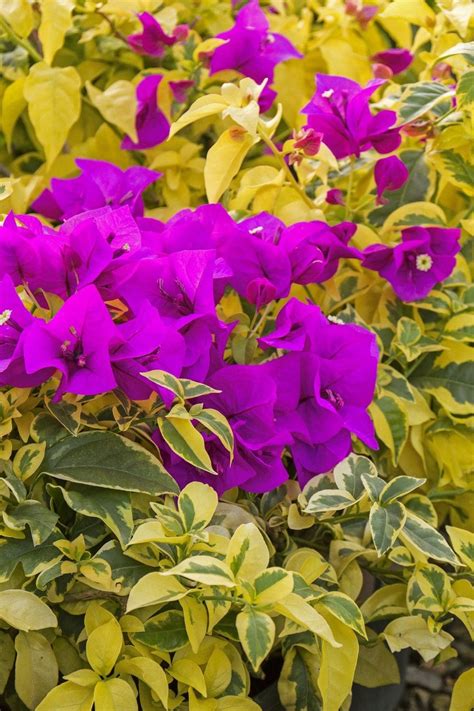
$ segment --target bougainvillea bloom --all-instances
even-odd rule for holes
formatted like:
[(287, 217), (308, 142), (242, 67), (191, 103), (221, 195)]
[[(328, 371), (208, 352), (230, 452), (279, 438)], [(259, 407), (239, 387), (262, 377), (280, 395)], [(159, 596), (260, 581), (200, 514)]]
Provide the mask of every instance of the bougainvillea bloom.
[(453, 271), (456, 262), (455, 258), (460, 249), (460, 230), (434, 227), (410, 227), (402, 231), (402, 242), (393, 248), (380, 244), (371, 245), (364, 250), (363, 266), (378, 272), (381, 276), (388, 280), (399, 298), (405, 301), (411, 301), (423, 299), (437, 283), (447, 278)]
[(409, 50), (405, 49), (394, 48), (378, 52), (372, 56), (372, 60), (389, 68), (392, 74), (395, 75), (404, 71), (409, 67), (412, 62), (414, 57)]
[(275, 332), (264, 338), (265, 345), (285, 350), (285, 340), (288, 345), (287, 350), (294, 352), (264, 364), (277, 383), (277, 396), (276, 413), (278, 426), (293, 438), (290, 447), (300, 481), (303, 484), (316, 474), (328, 471), (350, 452), (352, 433), (372, 448), (377, 448), (373, 424), (366, 410), (372, 400), (375, 387), (378, 357), (375, 335), (359, 326), (335, 324), (324, 317), (317, 306), (290, 301), (278, 317)]
[(138, 138), (136, 144), (128, 135), (122, 142), (122, 148), (130, 150), (141, 150), (150, 148), (159, 144), (166, 140), (169, 134), (169, 123), (165, 115), (158, 107), (158, 87), (163, 78), (159, 73), (146, 77), (138, 84), (136, 89), (137, 105), (137, 112), (135, 121), (135, 125)]
[(210, 65), (211, 74), (228, 69), (236, 70), (244, 76), (249, 77), (260, 84), (266, 79), (268, 83), (260, 97), (260, 103), (262, 110), (267, 110), (273, 101), (276, 93), (267, 87), (273, 82), (275, 65), (287, 60), (302, 57), (289, 40), (282, 35), (270, 32), (268, 21), (257, 0), (250, 0), (237, 14), (234, 26), (228, 31), (217, 36), (221, 39), (227, 40), (226, 44), (217, 47), (213, 54)]
[(62, 375), (56, 398), (67, 392), (85, 395), (93, 395), (114, 389), (117, 384), (112, 371), (109, 352), (111, 343), (117, 336), (115, 327), (106, 307), (94, 286), (89, 286), (72, 296), (48, 323), (37, 321), (25, 332), (24, 353), (26, 372), (31, 375), (43, 369), (59, 370)]
[[(289, 477), (281, 461), (283, 443), (277, 432), (275, 425), (274, 408), (276, 400), (276, 391), (275, 382), (262, 367), (233, 365), (218, 370), (208, 381), (209, 385), (222, 391), (218, 394), (202, 398), (206, 408), (213, 408), (224, 414), (232, 429), (235, 443), (233, 459), (231, 463), (229, 454), (214, 435), (205, 435), (206, 447), (218, 476), (199, 472), (199, 479), (211, 485), (220, 493), (237, 486), (249, 491), (258, 492), (268, 491), (282, 484)], [(181, 486), (196, 479), (196, 470), (164, 447), (164, 464)], [(154, 435), (159, 442), (159, 435)]]
[(380, 206), (388, 201), (383, 197), (383, 192), (397, 190), (403, 186), (408, 179), (409, 175), (408, 169), (402, 161), (396, 156), (389, 156), (378, 160), (374, 168), (374, 177), (376, 184), (376, 192), (377, 196), (376, 201)]
[(144, 12), (137, 15), (142, 25), (142, 31), (128, 36), (127, 40), (130, 46), (138, 53), (156, 57), (162, 57), (167, 47), (171, 46), (177, 42), (185, 39), (188, 33), (188, 27), (185, 25), (178, 25), (170, 35), (165, 32), (159, 22), (149, 12)]
[(369, 108), (369, 100), (372, 94), (385, 83), (381, 80), (372, 80), (364, 89), (355, 81), (339, 76), (317, 74), (317, 91), (302, 112), (308, 115), (308, 126), (323, 134), (323, 141), (339, 160), (352, 155), (358, 157), (363, 151), (372, 148), (382, 154), (391, 152), (399, 146), (401, 141), (400, 130), (393, 127), (398, 117), (394, 111), (383, 110), (374, 115)]
[(51, 179), (51, 190), (45, 189), (32, 204), (32, 208), (37, 212), (53, 220), (66, 219), (85, 211), (109, 205), (116, 206), (129, 205), (134, 215), (143, 215), (143, 205), (142, 194), (145, 189), (159, 178), (161, 174), (141, 166), (132, 166), (124, 171), (112, 164), (104, 161), (85, 159), (77, 159), (76, 164), (81, 170), (81, 175), (71, 179)]

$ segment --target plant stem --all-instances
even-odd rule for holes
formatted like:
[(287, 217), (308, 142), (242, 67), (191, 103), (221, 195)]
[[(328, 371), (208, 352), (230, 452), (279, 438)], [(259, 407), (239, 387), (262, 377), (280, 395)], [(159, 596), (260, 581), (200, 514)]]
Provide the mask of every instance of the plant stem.
[(7, 22), (0, 16), (0, 26), (11, 40), (16, 44), (24, 48), (35, 62), (40, 62), (44, 59), (40, 54), (27, 39), (24, 39), (17, 35)]
[(308, 207), (314, 210), (315, 206), (313, 202), (306, 193), (294, 176), (286, 162), (282, 153), (277, 148), (271, 139), (265, 135), (264, 131), (259, 130), (259, 135), (263, 141), (278, 161), (284, 171), (288, 181), (301, 197)]
[(353, 182), (354, 168), (353, 159), (351, 156), (350, 163), (350, 167), (349, 165), (350, 170), (348, 179), (348, 183), (346, 199), (345, 214), (345, 219), (348, 220), (352, 214), (352, 206), (351, 208), (352, 198)]

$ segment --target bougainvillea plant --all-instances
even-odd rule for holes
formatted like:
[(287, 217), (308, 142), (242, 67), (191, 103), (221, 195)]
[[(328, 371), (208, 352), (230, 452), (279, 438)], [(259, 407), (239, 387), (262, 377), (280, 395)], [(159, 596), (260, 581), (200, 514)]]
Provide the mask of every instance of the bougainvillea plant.
[[(3, 0), (0, 4), (0, 693), (2, 709), (50, 711), (252, 711), (349, 711), (360, 690), (400, 684), (399, 652), (409, 649), (434, 666), (457, 656), (451, 624), (456, 617), (474, 639), (474, 494), (472, 466), (474, 295), (470, 272), (474, 229), (473, 201), (474, 13), (467, 0), (271, 1), (160, 0)], [(471, 711), (474, 670), (465, 670), (454, 684), (450, 711)]]

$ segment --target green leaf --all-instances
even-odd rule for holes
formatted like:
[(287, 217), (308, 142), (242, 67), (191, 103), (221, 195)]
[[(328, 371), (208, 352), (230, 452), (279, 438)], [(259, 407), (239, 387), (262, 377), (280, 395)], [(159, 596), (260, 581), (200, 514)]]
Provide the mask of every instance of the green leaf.
[(346, 594), (339, 592), (330, 592), (317, 600), (317, 607), (322, 606), (328, 610), (338, 619), (362, 636), (367, 638), (364, 621), (361, 611), (355, 602)]
[(387, 394), (376, 398), (370, 408), (370, 412), (373, 418), (377, 435), (389, 449), (392, 455), (392, 459), (394, 466), (398, 461), (399, 457), (408, 437), (408, 421), (407, 414), (395, 398)]
[(377, 476), (377, 469), (371, 460), (366, 457), (354, 454), (351, 454), (334, 468), (334, 479), (339, 489), (345, 490), (356, 500), (360, 498), (365, 491), (364, 485), (362, 479), (362, 475), (373, 476)]
[(130, 496), (129, 492), (114, 490), (105, 490), (98, 487), (75, 485), (67, 489), (59, 486), (49, 485), (50, 490), (59, 490), (70, 508), (82, 515), (100, 519), (117, 537), (123, 547), (127, 545), (133, 533), (133, 520)]
[(371, 501), (376, 502), (378, 501), (385, 484), (384, 480), (383, 480), (377, 476), (372, 476), (362, 475), (362, 480), (363, 484), (369, 495)]
[(41, 634), (37, 632), (19, 632), (15, 639), (15, 647), (17, 654), (15, 669), (15, 689), (19, 697), (28, 709), (35, 709), (49, 691), (58, 684), (58, 666), (55, 655), (48, 640)]
[(185, 487), (181, 492), (178, 498), (178, 507), (183, 523), (183, 531), (188, 532), (196, 532), (201, 530), (208, 526), (215, 512), (218, 502), (217, 492), (208, 485), (200, 482), (192, 482)]
[(133, 634), (133, 638), (149, 647), (162, 651), (172, 652), (184, 647), (188, 642), (188, 638), (184, 620), (184, 616), (182, 612), (177, 610), (168, 610), (157, 615), (146, 622), (144, 631)]
[(204, 384), (185, 378), (178, 378), (166, 371), (160, 370), (154, 370), (141, 373), (141, 375), (156, 384), (170, 391), (182, 400), (205, 396), (205, 395), (222, 392)]
[(471, 70), (461, 75), (456, 89), (456, 93), (460, 107), (470, 107), (474, 102), (474, 70)]
[(203, 583), (207, 585), (214, 585), (228, 587), (234, 587), (235, 583), (232, 572), (229, 566), (217, 558), (210, 555), (195, 555), (181, 562), (172, 568), (162, 572), (162, 575), (182, 576), (194, 581)]
[(56, 616), (45, 603), (32, 593), (21, 589), (15, 589), (13, 590), (4, 590), (0, 591), (0, 618), (12, 627), (23, 631), (38, 630), (57, 626), (57, 620)]
[(303, 648), (293, 646), (285, 656), (283, 666), (278, 684), (279, 696), (284, 709), (291, 709), (295, 711), (322, 711), (322, 706), (317, 685), (318, 671), (318, 656)]
[(46, 408), (70, 434), (75, 436), (79, 433), (81, 425), (81, 407), (76, 403), (61, 402), (55, 403), (47, 400), (45, 403)]
[(192, 417), (209, 431), (216, 435), (224, 447), (230, 454), (230, 460), (232, 463), (234, 448), (234, 436), (233, 431), (225, 417), (221, 413), (214, 409), (202, 409), (199, 414), (193, 414)]
[(80, 484), (124, 491), (131, 491), (155, 495), (166, 493), (178, 494), (178, 486), (164, 468), (158, 458), (149, 452), (140, 445), (114, 433), (101, 431), (92, 431), (79, 434), (77, 437), (68, 436), (47, 449), (46, 456), (42, 466), (42, 471), (50, 476)]
[(202, 470), (212, 474), (217, 474), (214, 470), (202, 436), (189, 420), (169, 416), (165, 418), (159, 417), (158, 424), (161, 435), (172, 450), (185, 461)]
[(433, 111), (439, 116), (448, 111), (451, 107), (451, 99), (453, 95), (453, 90), (441, 83), (424, 81), (410, 85), (403, 94), (401, 98), (401, 107), (399, 113), (403, 123), (411, 122), (419, 118), (428, 112)]
[(464, 313), (462, 314), (457, 314), (451, 317), (444, 328), (443, 335), (447, 338), (463, 341), (470, 342), (474, 341), (474, 313)]
[(452, 150), (447, 151), (440, 151), (439, 156), (444, 167), (444, 168), (455, 185), (461, 188), (466, 187), (471, 191), (474, 187), (474, 166), (464, 159), (462, 155)]
[(467, 415), (471, 414), (474, 401), (474, 382), (472, 376), (472, 353), (470, 347), (460, 342), (446, 341), (444, 343), (449, 345), (449, 349), (444, 351), (440, 355), (431, 354), (423, 360), (419, 367), (413, 372), (412, 382), (419, 388), (429, 393), (449, 412), (462, 415)]
[(247, 581), (253, 581), (255, 577), (264, 571), (268, 567), (270, 556), (268, 547), (262, 535), (257, 526), (253, 523), (244, 523), (237, 528), (229, 542), (226, 555), (226, 562), (234, 577)]
[(257, 671), (263, 661), (269, 654), (273, 645), (275, 634), (275, 624), (270, 616), (264, 613), (249, 607), (238, 614), (236, 620), (236, 624), (241, 644), (254, 670)]
[(327, 489), (314, 493), (309, 500), (304, 512), (308, 514), (313, 514), (323, 513), (345, 509), (355, 503), (355, 499), (348, 491)]
[(155, 661), (146, 657), (136, 657), (120, 661), (116, 666), (116, 672), (120, 674), (126, 674), (134, 676), (144, 682), (157, 696), (166, 709), (168, 706), (168, 697), (169, 693), (167, 677), (162, 667)]
[(470, 64), (474, 64), (474, 42), (468, 42), (466, 43), (459, 43), (450, 48), (441, 54), (436, 61), (452, 57), (453, 56), (462, 55)]
[(13, 640), (8, 632), (0, 631), (0, 694), (3, 694), (8, 681), (9, 677), (14, 665), (16, 652)]
[(373, 541), (379, 555), (382, 556), (394, 545), (400, 531), (405, 522), (406, 512), (402, 504), (398, 502), (392, 502), (380, 507), (376, 502), (371, 507), (369, 519), (369, 523), (372, 535)]
[(294, 584), (292, 575), (286, 569), (275, 567), (269, 567), (254, 580), (254, 585), (256, 596), (256, 602), (260, 605), (272, 604), (275, 602), (284, 598), (293, 591)]
[(380, 496), (379, 503), (383, 505), (401, 497), (422, 486), (426, 481), (426, 479), (411, 477), (402, 475), (396, 477), (386, 484)]
[(63, 67), (50, 67), (44, 62), (39, 62), (32, 66), (25, 82), (24, 95), (28, 103), (28, 112), (37, 136), (44, 150), (48, 167), (50, 167), (62, 149), (70, 130), (79, 117), (81, 106), (81, 77), (73, 66)]
[(382, 687), (391, 684), (400, 684), (400, 671), (395, 657), (390, 651), (382, 639), (377, 639), (376, 643), (369, 646), (360, 646), (356, 670), (353, 682), (367, 688), (373, 688)]
[(407, 511), (407, 518), (401, 536), (402, 540), (404, 539), (410, 544), (430, 558), (447, 562), (453, 565), (460, 565), (460, 562), (441, 534), (431, 526), (411, 513)]
[(39, 545), (49, 538), (54, 529), (59, 516), (38, 501), (29, 500), (21, 503), (14, 507), (10, 507), (4, 512), (3, 516), (5, 521), (10, 527), (19, 530), (23, 530), (27, 525), (30, 529), (34, 545)]

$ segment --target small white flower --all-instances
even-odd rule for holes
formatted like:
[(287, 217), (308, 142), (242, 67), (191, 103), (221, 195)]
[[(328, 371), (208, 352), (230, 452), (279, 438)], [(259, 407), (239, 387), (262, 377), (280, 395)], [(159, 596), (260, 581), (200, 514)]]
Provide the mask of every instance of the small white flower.
[(332, 322), (332, 323), (344, 325), (345, 322), (341, 319), (337, 317), (332, 315), (328, 315), (328, 320)]
[(424, 272), (428, 272), (431, 268), (433, 263), (432, 257), (427, 254), (421, 254), (416, 256), (416, 268), (420, 271)]
[(1, 326), (7, 323), (11, 316), (12, 312), (13, 311), (9, 309), (5, 309), (1, 314), (0, 312), (0, 326)]
[(258, 226), (254, 228), (248, 230), (249, 232), (249, 234), (253, 235), (263, 231), (263, 226)]
[(322, 92), (322, 97), (327, 99), (331, 98), (334, 93), (334, 90), (332, 89), (325, 90), (327, 91)]

